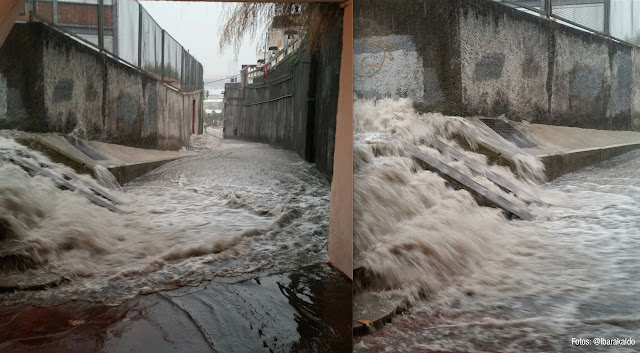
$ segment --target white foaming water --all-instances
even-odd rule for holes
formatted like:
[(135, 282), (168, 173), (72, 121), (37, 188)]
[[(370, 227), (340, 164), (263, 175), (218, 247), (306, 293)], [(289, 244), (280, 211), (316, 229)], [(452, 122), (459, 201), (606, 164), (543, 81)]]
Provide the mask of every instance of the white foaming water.
[[(531, 222), (508, 221), (496, 210), (479, 207), (466, 191), (453, 191), (435, 174), (424, 171), (403, 155), (401, 149), (388, 147), (390, 142), (370, 142), (380, 138), (381, 125), (376, 125), (377, 133), (362, 132), (356, 137), (354, 183), (354, 227), (356, 267), (361, 266), (374, 281), (367, 278), (365, 288), (394, 288), (413, 296), (415, 306), (380, 330), (356, 340), (355, 351), (386, 352), (424, 351), (581, 352), (586, 348), (571, 345), (571, 337), (639, 338), (640, 334), (640, 306), (637, 301), (640, 285), (637, 281), (640, 262), (640, 154), (635, 152), (564, 177), (541, 188), (535, 187), (533, 181), (538, 170), (532, 156), (520, 151), (520, 161), (528, 163), (515, 171), (528, 190), (553, 205), (546, 208), (528, 206), (537, 219)], [(445, 117), (430, 114), (418, 115), (404, 102), (356, 103), (356, 128), (378, 124), (366, 120), (382, 114), (387, 114), (386, 130), (402, 124), (411, 127), (404, 136), (415, 142), (420, 134), (430, 134), (445, 140), (448, 136), (439, 126)], [(590, 351), (615, 352), (635, 352), (639, 343), (634, 347), (586, 347)], [(368, 108), (366, 117), (358, 107), (362, 104)], [(472, 134), (448, 130), (472, 139)], [(509, 177), (510, 171), (503, 169), (501, 175)], [(416, 293), (428, 295), (416, 301)], [(496, 137), (499, 146), (505, 143)]]
[[(60, 277), (67, 280), (61, 286), (47, 290), (0, 293), (0, 304), (56, 302), (73, 298), (116, 303), (135, 295), (199, 282), (217, 277), (236, 277), (259, 271), (281, 271), (321, 261), (326, 257), (326, 229), (328, 222), (328, 184), (310, 164), (296, 160), (295, 154), (258, 144), (240, 143), (223, 144), (217, 151), (203, 151), (196, 157), (171, 163), (127, 185), (121, 189), (104, 191), (125, 202), (119, 206), (125, 214), (118, 214), (93, 204), (78, 193), (58, 189), (49, 178), (39, 175), (31, 177), (21, 168), (8, 161), (13, 154), (37, 163), (43, 162), (52, 167), (46, 169), (56, 175), (68, 175), (95, 184), (89, 176), (77, 176), (72, 170), (52, 162), (48, 158), (9, 139), (1, 138), (0, 146), (0, 260), (4, 266), (0, 270), (1, 284), (6, 287), (8, 282), (20, 287), (36, 286), (42, 278)], [(245, 161), (265, 174), (270, 171), (273, 185), (266, 188), (262, 179), (254, 175), (248, 181), (232, 155), (239, 153), (261, 156), (279, 170), (274, 172), (260, 162)], [(206, 145), (221, 146), (221, 141), (205, 141)], [(290, 169), (294, 170), (287, 181), (281, 179)], [(104, 171), (99, 171), (108, 182), (109, 178)], [(202, 167), (206, 162), (214, 166)]]
[(98, 182), (103, 186), (112, 190), (115, 190), (121, 188), (115, 177), (106, 167), (97, 164), (94, 168), (94, 174)]
[(514, 175), (507, 167), (488, 165), (485, 156), (468, 151), (464, 152), (467, 157), (487, 166), (493, 173), (498, 174), (524, 189), (531, 191), (536, 187), (533, 179), (541, 179), (543, 174), (542, 164), (534, 157), (521, 151), (507, 154), (516, 148), (489, 129), (456, 117), (446, 117), (439, 114), (417, 114), (408, 100), (382, 100), (377, 102), (357, 100), (354, 104), (355, 143), (354, 148), (354, 265), (364, 275), (355, 279), (356, 289), (371, 287), (379, 289), (401, 289), (414, 293), (432, 293), (448, 283), (456, 276), (473, 266), (490, 252), (495, 238), (504, 236), (505, 218), (498, 209), (479, 207), (471, 194), (463, 190), (454, 190), (438, 174), (425, 170), (405, 152), (398, 140), (405, 139), (416, 144), (424, 151), (448, 162), (453, 167), (506, 198), (524, 207), (524, 204), (514, 196), (505, 192), (482, 176), (471, 171), (464, 164), (420, 143), (420, 137), (436, 137), (454, 147), (459, 145), (452, 138), (463, 137), (470, 146), (488, 145), (510, 158), (520, 176)]

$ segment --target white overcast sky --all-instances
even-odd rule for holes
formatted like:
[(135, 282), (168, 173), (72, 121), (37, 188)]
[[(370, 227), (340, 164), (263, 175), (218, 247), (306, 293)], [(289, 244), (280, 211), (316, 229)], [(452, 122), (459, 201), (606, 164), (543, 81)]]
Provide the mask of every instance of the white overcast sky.
[(179, 1), (139, 1), (142, 5), (163, 29), (174, 38), (198, 60), (202, 63), (204, 72), (205, 80), (212, 75), (232, 75), (240, 72), (242, 64), (255, 64), (257, 60), (256, 51), (257, 41), (245, 38), (236, 60), (231, 47), (224, 52), (220, 52), (219, 48), (220, 30), (223, 23), (225, 11), (233, 7), (236, 3), (189, 2)]

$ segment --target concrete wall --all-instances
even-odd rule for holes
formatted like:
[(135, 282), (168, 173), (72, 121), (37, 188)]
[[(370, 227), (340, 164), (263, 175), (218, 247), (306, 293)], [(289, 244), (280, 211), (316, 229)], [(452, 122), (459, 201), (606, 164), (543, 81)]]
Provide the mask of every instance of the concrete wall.
[(305, 157), (307, 142), (307, 116), (308, 106), (307, 99), (308, 95), (309, 59), (305, 58), (295, 65), (287, 61), (281, 63), (273, 70), (269, 70), (269, 78), (245, 85), (234, 83), (225, 85), (225, 111), (224, 138), (240, 138), (272, 144), (296, 151), (301, 157)]
[[(412, 97), (420, 110), (468, 116), (476, 115), (497, 116), (504, 114), (511, 119), (546, 124), (602, 129), (623, 130), (640, 128), (639, 59), (636, 48), (529, 14), (489, 0), (429, 0), (413, 3), (397, 0), (382, 0), (382, 7), (369, 0), (356, 3), (356, 29), (365, 28), (356, 32), (354, 45), (355, 95), (359, 97)], [(426, 28), (424, 36), (415, 28)], [(400, 82), (386, 83), (399, 76)], [(435, 25), (445, 31), (430, 28)]]
[(363, 0), (354, 2), (354, 96), (364, 98), (412, 98), (417, 108), (427, 111), (439, 111), (454, 114), (460, 111), (459, 50), (453, 50), (457, 45), (457, 22), (453, 16), (454, 3), (446, 0), (405, 1), (399, 0)]
[[(286, 59), (270, 70), (268, 78), (256, 79), (252, 84), (232, 83), (225, 84), (224, 138), (238, 138), (262, 142), (293, 150), (302, 158), (316, 164), (317, 168), (331, 180), (335, 139), (335, 132), (342, 46), (341, 32), (336, 31), (334, 40), (329, 41), (330, 45), (326, 45), (310, 55), (306, 48), (301, 47), (296, 54), (297, 62)], [(340, 30), (342, 18), (336, 20)]]
[(188, 144), (192, 126), (193, 110), (193, 100), (196, 100), (196, 129), (200, 131), (202, 96), (200, 92), (186, 93), (179, 92), (161, 83), (155, 78), (105, 55), (41, 23), (15, 24), (0, 53), (0, 129), (19, 129), (27, 131), (68, 133), (79, 127), (84, 128), (87, 138), (108, 142), (143, 148), (177, 149)]
[[(342, 31), (335, 34), (337, 38), (330, 41), (330, 45), (320, 49), (313, 57), (315, 73), (312, 77), (311, 84), (315, 84), (315, 95), (309, 95), (314, 102), (313, 151), (313, 161), (319, 169), (329, 175), (333, 175), (334, 163), (334, 154), (336, 142), (336, 122), (338, 111), (339, 92), (342, 92), (344, 83), (341, 83), (342, 67), (341, 61), (343, 57), (343, 44)], [(342, 29), (342, 21), (337, 21), (340, 25), (338, 29)], [(343, 154), (343, 150), (336, 150)]]
[(496, 12), (506, 8), (498, 5), (493, 11), (481, 11), (462, 5), (458, 19), (459, 23), (461, 82), (463, 109), (461, 113), (467, 115), (477, 115), (496, 116), (507, 113), (510, 119), (518, 120), (522, 119), (541, 120), (548, 118), (549, 99), (546, 89), (549, 66), (549, 23), (540, 18), (515, 11), (510, 17), (508, 11)]

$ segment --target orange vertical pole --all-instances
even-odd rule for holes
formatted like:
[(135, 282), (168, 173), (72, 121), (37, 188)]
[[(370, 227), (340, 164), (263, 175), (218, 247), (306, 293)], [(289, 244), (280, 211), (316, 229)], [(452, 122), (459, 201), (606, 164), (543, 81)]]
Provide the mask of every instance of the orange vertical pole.
[(26, 0), (0, 0), (0, 47), (1, 47), (9, 33), (18, 16), (20, 12), (24, 7)]
[(336, 119), (336, 127), (334, 151), (333, 178), (331, 187), (330, 204), (330, 217), (328, 255), (330, 263), (350, 278), (353, 279), (353, 128), (353, 2), (349, 0), (340, 4), (344, 10), (341, 63), (340, 72), (338, 107)]

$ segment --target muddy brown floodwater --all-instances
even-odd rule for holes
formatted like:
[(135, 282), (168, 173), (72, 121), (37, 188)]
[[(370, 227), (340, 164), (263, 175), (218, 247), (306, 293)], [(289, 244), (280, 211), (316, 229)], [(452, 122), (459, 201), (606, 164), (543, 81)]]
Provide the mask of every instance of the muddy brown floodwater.
[[(329, 184), (313, 165), (303, 161), (292, 152), (262, 144), (224, 140), (203, 134), (192, 141), (198, 156), (172, 162), (110, 193), (124, 201), (121, 215), (92, 204), (75, 192), (61, 190), (44, 176), (29, 177), (23, 169), (7, 161), (15, 154), (36, 163), (47, 163), (52, 173), (82, 179), (66, 167), (51, 162), (44, 156), (6, 139), (0, 140), (0, 204), (3, 235), (0, 244), (1, 277), (5, 282), (0, 293), (0, 351), (84, 352), (88, 351), (191, 352), (263, 351), (319, 352), (350, 351), (350, 309), (351, 283), (327, 264)], [(60, 278), (43, 289), (36, 284), (44, 278)]]
[[(438, 175), (426, 170), (406, 156), (401, 147), (388, 138), (388, 134), (411, 141), (427, 152), (446, 160), (447, 156), (420, 144), (414, 134), (434, 135), (457, 147), (454, 136), (464, 136), (472, 142), (482, 142), (485, 135), (471, 120), (463, 124), (459, 118), (417, 114), (407, 102), (384, 101), (355, 103), (355, 126), (361, 129), (355, 137), (354, 213), (367, 217), (354, 223), (354, 261), (372, 276), (366, 281), (356, 278), (356, 289), (405, 294), (412, 306), (391, 322), (367, 335), (355, 337), (354, 347), (357, 352), (636, 352), (640, 349), (640, 281), (640, 151), (632, 152), (541, 185), (534, 183), (536, 168), (535, 158), (514, 146), (501, 148), (505, 157), (528, 162), (523, 171), (490, 164), (485, 156), (466, 151), (467, 155), (513, 181), (550, 205), (546, 206), (524, 205), (537, 217), (531, 221), (509, 220), (497, 209), (480, 207), (466, 190), (454, 190)], [(633, 338), (636, 346), (579, 346), (572, 344), (572, 339)], [(471, 174), (462, 164), (447, 160), (453, 167), (482, 182), (482, 175)], [(496, 135), (483, 142), (505, 144)], [(520, 201), (502, 190), (494, 189), (515, 202)]]

